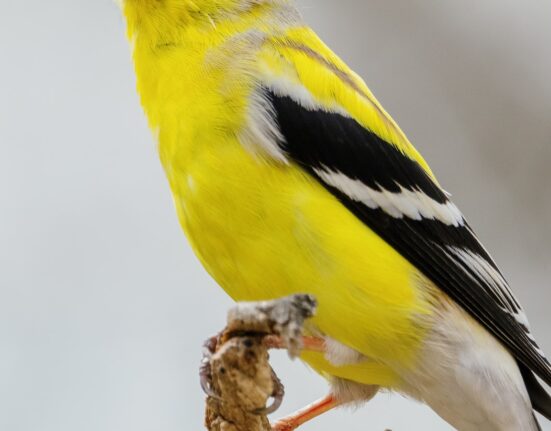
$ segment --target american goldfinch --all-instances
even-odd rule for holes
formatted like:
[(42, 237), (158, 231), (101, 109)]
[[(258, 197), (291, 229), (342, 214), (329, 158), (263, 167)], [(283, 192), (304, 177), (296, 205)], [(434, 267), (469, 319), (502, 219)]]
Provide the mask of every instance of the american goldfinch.
[(331, 382), (331, 395), (273, 429), (292, 429), (303, 421), (344, 402), (369, 400), (380, 387), (406, 394), (427, 404), (458, 430), (539, 430), (533, 409), (551, 419), (551, 400), (536, 377), (551, 385), (551, 366), (531, 334), (525, 314), (500, 271), (426, 163), (358, 75), (336, 56), (304, 22), (289, 0), (123, 0), (122, 5), (133, 50), (138, 89), (150, 125), (158, 139), (160, 156), (167, 175), (181, 224), (201, 263), (231, 297), (240, 301), (271, 299), (295, 293), (308, 293), (316, 296), (320, 306), (307, 331), (324, 340), (325, 353), (305, 352), (301, 358)]

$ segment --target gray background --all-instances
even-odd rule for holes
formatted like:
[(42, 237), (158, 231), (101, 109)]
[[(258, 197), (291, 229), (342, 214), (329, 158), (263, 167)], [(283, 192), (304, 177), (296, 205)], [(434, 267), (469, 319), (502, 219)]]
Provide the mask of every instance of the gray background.
[[(230, 301), (201, 268), (180, 232), (165, 180), (139, 104), (120, 12), (110, 0), (0, 0), (0, 391), (0, 430), (17, 431), (201, 430), (203, 398), (196, 382), (201, 340), (220, 328)], [(528, 312), (535, 333), (545, 351), (551, 352), (550, 316), (551, 202), (551, 1), (475, 0), (450, 1), (430, 0), (376, 0), (354, 1), (304, 0), (299, 3), (307, 19), (336, 51), (367, 79), (368, 84), (427, 159), (501, 265)], [(425, 406), (385, 393), (361, 410), (334, 412), (304, 430), (384, 430), (445, 430), (450, 429)], [(326, 383), (299, 363), (290, 363), (283, 355), (276, 355), (276, 365), (289, 390), (281, 413), (286, 413), (324, 394)]]

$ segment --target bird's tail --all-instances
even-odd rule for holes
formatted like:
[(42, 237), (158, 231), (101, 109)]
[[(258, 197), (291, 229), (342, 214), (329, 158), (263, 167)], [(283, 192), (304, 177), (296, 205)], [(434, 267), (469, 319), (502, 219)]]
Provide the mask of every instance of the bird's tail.
[(537, 379), (533, 372), (523, 365), (519, 363), (519, 367), (531, 401), (533, 409), (551, 421), (551, 396), (546, 391)]

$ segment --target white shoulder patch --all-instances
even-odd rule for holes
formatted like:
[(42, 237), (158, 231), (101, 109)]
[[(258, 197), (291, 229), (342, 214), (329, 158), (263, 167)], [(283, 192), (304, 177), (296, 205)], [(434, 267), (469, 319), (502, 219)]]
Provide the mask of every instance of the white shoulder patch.
[(240, 134), (240, 140), (247, 150), (254, 154), (265, 154), (278, 161), (287, 164), (288, 162), (286, 155), (280, 146), (286, 141), (275, 121), (276, 115), (270, 102), (263, 93), (261, 89), (253, 91), (249, 99), (249, 103), (247, 111), (247, 122)]

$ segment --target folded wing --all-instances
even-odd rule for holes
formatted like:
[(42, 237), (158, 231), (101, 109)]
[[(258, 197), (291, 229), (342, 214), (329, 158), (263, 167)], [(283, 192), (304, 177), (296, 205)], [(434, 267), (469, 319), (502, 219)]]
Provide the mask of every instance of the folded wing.
[(263, 91), (281, 133), (280, 147), (287, 157), (315, 178), (364, 223), (390, 244), (503, 343), (519, 362), (542, 378), (546, 383), (551, 384), (551, 366), (531, 334), (525, 314), (493, 260), (478, 240), (460, 211), (420, 163), (361, 124), (342, 109), (327, 108), (324, 104), (304, 103), (295, 97), (264, 86)]

